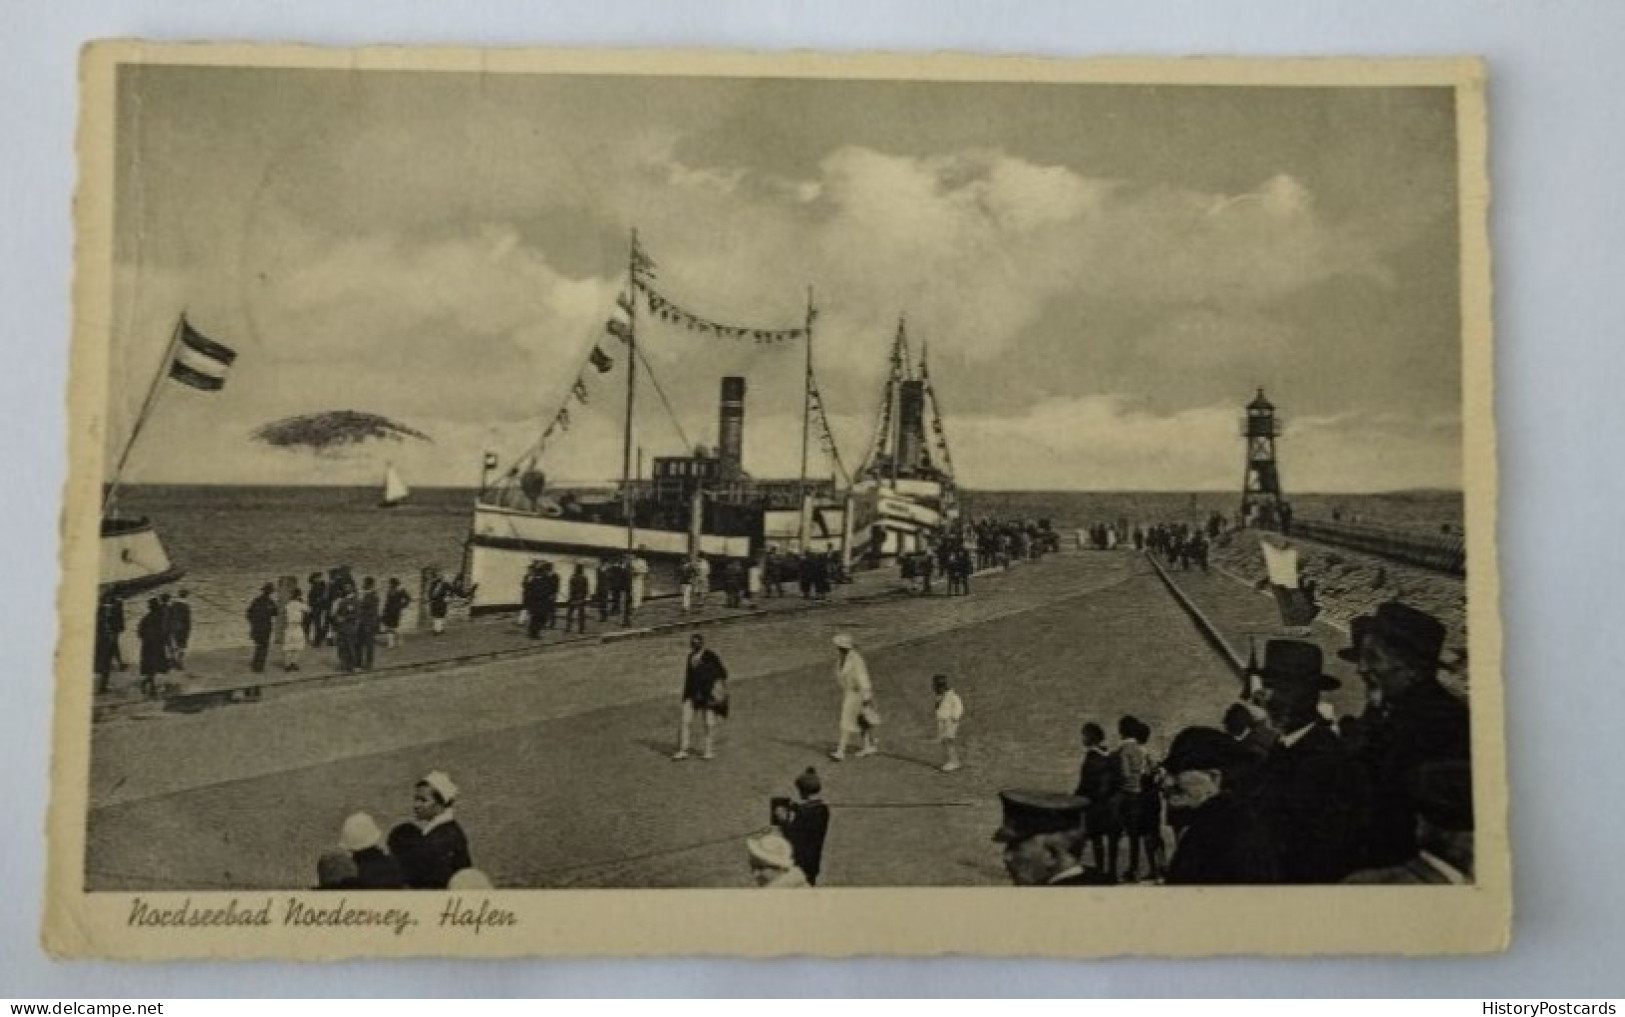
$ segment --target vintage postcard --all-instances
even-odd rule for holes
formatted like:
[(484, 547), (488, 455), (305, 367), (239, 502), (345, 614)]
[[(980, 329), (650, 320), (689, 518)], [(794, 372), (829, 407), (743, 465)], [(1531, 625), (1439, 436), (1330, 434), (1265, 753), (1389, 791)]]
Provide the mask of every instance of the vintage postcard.
[(83, 54), (76, 299), (45, 945), (56, 955), (118, 958), (727, 954), (1173, 955), (1484, 952), (1506, 947), (1511, 909), (1496, 548), (1484, 69), (1477, 61), (1122, 60), (309, 48), (107, 42)]

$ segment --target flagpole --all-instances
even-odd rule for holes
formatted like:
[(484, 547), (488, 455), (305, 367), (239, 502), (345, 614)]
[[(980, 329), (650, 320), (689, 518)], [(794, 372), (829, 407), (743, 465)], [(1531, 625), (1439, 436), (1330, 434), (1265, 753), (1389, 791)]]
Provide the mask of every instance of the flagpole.
[[(636, 277), (639, 252), (637, 231), (635, 227), (631, 230), (631, 241), (628, 264), (628, 294), (630, 306), (627, 310), (627, 383), (624, 420), (622, 485), (623, 509), (626, 519), (627, 552), (629, 556), (635, 551), (635, 510), (631, 474), (632, 470), (635, 382), (637, 371), (636, 322), (636, 306), (637, 302)], [(623, 624), (631, 625), (631, 596), (623, 597)]]
[(178, 318), (158, 368), (149, 387), (136, 421), (117, 463), (104, 498), (102, 516), (107, 519), (116, 507), (116, 496), (122, 474), (138, 437), (156, 402), (164, 379), (168, 375), (185, 322), (185, 311)]
[(804, 380), (804, 399), (800, 470), (798, 488), (799, 501), (798, 508), (798, 551), (806, 552), (808, 515), (806, 504), (807, 500), (807, 478), (812, 400), (813, 376), (813, 349), (815, 310), (813, 289), (810, 285), (807, 290), (807, 306), (805, 322), (806, 348), (806, 358)]

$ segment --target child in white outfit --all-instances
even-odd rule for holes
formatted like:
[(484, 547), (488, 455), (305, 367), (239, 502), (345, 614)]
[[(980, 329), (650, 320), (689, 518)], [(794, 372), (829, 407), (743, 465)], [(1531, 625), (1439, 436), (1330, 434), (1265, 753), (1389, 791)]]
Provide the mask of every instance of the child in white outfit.
[(936, 700), (937, 739), (944, 745), (945, 761), (940, 769), (945, 773), (952, 773), (962, 768), (957, 746), (957, 735), (959, 726), (964, 714), (964, 705), (959, 695), (950, 686), (948, 675), (938, 674), (932, 679)]

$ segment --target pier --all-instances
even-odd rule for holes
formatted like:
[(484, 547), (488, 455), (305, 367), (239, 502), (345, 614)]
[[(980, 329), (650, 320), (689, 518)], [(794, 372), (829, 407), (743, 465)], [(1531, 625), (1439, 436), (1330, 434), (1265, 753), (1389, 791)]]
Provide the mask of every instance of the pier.
[[(705, 631), (731, 672), (732, 710), (713, 761), (672, 762), (687, 624), (606, 640), (598, 636), (533, 652), (419, 666), (361, 681), (291, 685), (260, 700), (192, 714), (153, 712), (113, 716), (94, 728), (87, 884), (91, 889), (298, 888), (314, 885), (316, 861), (350, 812), (370, 811), (385, 828), (407, 817), (413, 781), (431, 768), (450, 771), (464, 790), (456, 808), (478, 866), (509, 888), (747, 886), (743, 838), (767, 825), (767, 802), (808, 765), (819, 768), (833, 813), (822, 883), (829, 886), (1000, 885), (1006, 881), (989, 835), (998, 823), (997, 789), (1025, 785), (1070, 790), (1076, 780), (1079, 723), (1134, 713), (1150, 724), (1159, 745), (1187, 724), (1214, 724), (1239, 687), (1231, 663), (1168, 588), (1171, 580), (1231, 647), (1279, 627), (1273, 602), (1225, 573), (1160, 575), (1145, 555), (1119, 550), (1065, 552), (976, 578), (971, 597), (887, 595), (839, 600), (813, 610), (766, 610)], [(849, 631), (868, 660), (885, 721), (880, 756), (831, 762), (838, 703), (830, 639)], [(950, 673), (968, 708), (962, 735), (966, 768), (955, 775), (937, 772), (930, 677)], [(1345, 681), (1339, 696), (1358, 696), (1358, 683), (1346, 665), (1328, 656)], [(1341, 632), (1321, 625), (1313, 636), (1330, 650), (1341, 644)]]

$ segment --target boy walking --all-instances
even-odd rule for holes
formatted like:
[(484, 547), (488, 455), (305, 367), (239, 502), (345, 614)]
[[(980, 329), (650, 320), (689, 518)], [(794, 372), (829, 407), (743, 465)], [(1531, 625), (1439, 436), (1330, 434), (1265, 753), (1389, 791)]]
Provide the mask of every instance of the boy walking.
[(964, 713), (964, 707), (961, 698), (951, 686), (947, 675), (938, 673), (933, 678), (936, 706), (937, 737), (944, 747), (945, 760), (940, 770), (945, 773), (957, 772), (962, 767), (957, 746), (957, 732)]

